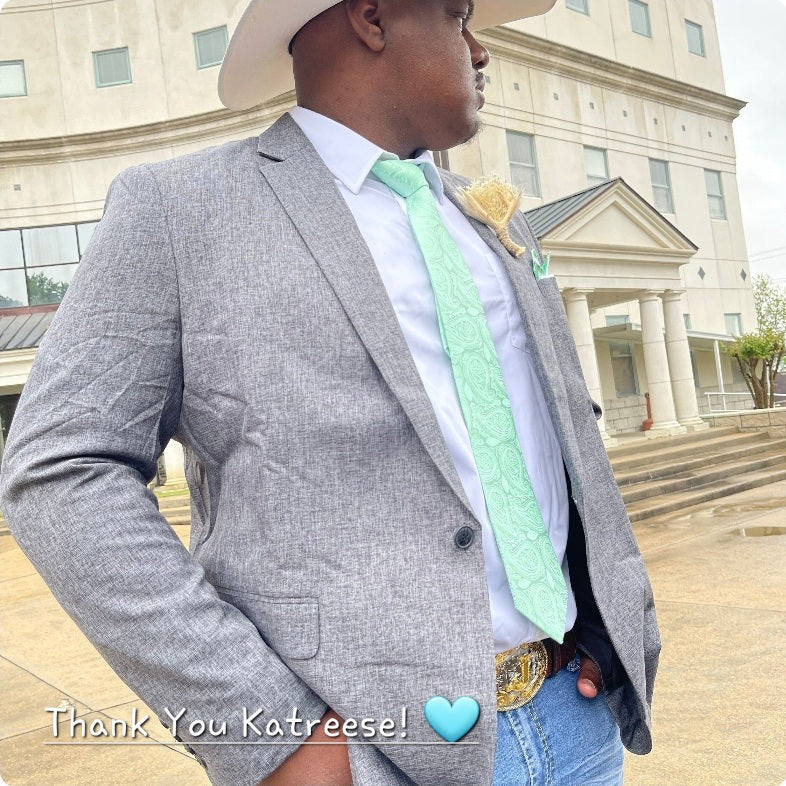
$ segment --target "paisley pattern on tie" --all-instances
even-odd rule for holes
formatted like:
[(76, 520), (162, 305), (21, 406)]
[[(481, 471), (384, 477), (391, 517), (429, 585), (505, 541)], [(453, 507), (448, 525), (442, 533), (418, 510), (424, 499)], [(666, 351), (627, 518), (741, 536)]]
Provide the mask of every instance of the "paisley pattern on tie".
[(461, 406), (483, 490), (488, 514), (506, 572), (515, 607), (550, 637), (561, 643), (564, 637), (567, 607), (567, 587), (533, 490), (516, 434), (512, 412), (496, 351), (476, 285), (457, 245), (443, 224), (423, 171), (414, 163), (393, 159), (377, 161), (372, 171), (380, 180), (405, 199), (411, 226), (427, 267), (433, 289), (443, 347), (450, 360)]

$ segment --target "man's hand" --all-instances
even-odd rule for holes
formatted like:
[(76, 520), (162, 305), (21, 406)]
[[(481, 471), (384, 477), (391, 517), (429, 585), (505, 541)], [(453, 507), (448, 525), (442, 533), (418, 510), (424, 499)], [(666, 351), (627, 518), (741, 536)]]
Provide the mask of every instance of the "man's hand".
[(591, 699), (596, 697), (599, 693), (602, 687), (602, 676), (599, 668), (595, 662), (590, 658), (582, 655), (580, 668), (577, 679), (577, 688), (580, 694), (585, 697)]
[[(302, 745), (270, 775), (257, 786), (324, 786), (353, 786), (346, 744), (348, 739), (341, 733), (337, 736), (328, 736), (324, 730), (325, 723), (332, 718), (336, 719), (341, 727), (343, 720), (336, 713), (329, 709), (308, 739), (307, 743)], [(312, 742), (331, 743), (320, 745), (307, 744)]]

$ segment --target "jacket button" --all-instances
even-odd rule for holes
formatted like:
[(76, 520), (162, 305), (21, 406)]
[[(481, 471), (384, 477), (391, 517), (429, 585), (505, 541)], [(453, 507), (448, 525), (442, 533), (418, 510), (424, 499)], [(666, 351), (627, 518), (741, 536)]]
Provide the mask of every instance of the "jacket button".
[(459, 549), (466, 550), (471, 546), (475, 538), (475, 532), (470, 526), (463, 526), (457, 530), (454, 537), (454, 543)]

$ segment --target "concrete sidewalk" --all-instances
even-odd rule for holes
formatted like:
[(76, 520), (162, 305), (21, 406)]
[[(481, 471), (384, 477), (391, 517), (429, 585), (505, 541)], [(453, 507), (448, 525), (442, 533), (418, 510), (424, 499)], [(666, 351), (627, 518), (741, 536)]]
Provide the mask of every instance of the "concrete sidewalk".
[[(786, 780), (786, 692), (783, 669), (786, 652), (786, 535), (763, 534), (772, 528), (786, 527), (786, 481), (635, 525), (635, 531), (653, 581), (664, 645), (654, 704), (655, 748), (648, 757), (627, 757), (626, 786), (776, 786)], [(52, 716), (44, 707), (75, 708), (75, 714), (89, 722), (99, 718), (109, 727), (112, 718), (130, 720), (134, 709), (152, 715), (108, 667), (58, 605), (5, 528), (0, 528), (0, 774), (10, 786), (201, 786), (209, 784), (202, 769), (175, 744), (155, 746), (143, 743), (100, 747), (52, 747)], [(159, 742), (173, 741), (165, 729), (152, 720), (144, 726)], [(188, 526), (177, 525), (176, 532), (187, 542)]]

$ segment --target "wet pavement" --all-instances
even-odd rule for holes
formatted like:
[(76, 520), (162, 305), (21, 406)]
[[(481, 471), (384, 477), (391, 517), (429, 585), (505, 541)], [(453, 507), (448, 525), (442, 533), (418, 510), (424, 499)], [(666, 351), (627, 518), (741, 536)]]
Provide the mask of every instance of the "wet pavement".
[[(786, 689), (782, 670), (786, 653), (786, 480), (637, 524), (633, 527), (652, 578), (664, 644), (653, 706), (654, 750), (649, 756), (627, 756), (626, 785), (636, 786), (786, 786)], [(113, 718), (131, 721), (134, 711), (144, 714), (148, 710), (113, 673), (58, 605), (5, 528), (0, 526), (0, 774), (10, 786), (138, 786), (207, 786), (205, 772), (173, 742), (167, 731), (152, 719), (144, 726), (161, 745), (145, 740), (122, 746), (53, 746), (52, 717), (44, 708), (63, 708), (66, 720), (73, 706), (75, 717), (110, 725)], [(188, 527), (181, 524), (174, 529), (187, 542)]]
[(636, 786), (777, 786), (786, 780), (786, 688), (783, 666), (786, 655), (786, 482), (781, 482), (634, 525), (634, 529), (652, 580), (663, 641), (663, 648), (653, 704), (654, 751), (646, 757), (627, 755), (626, 784)]

